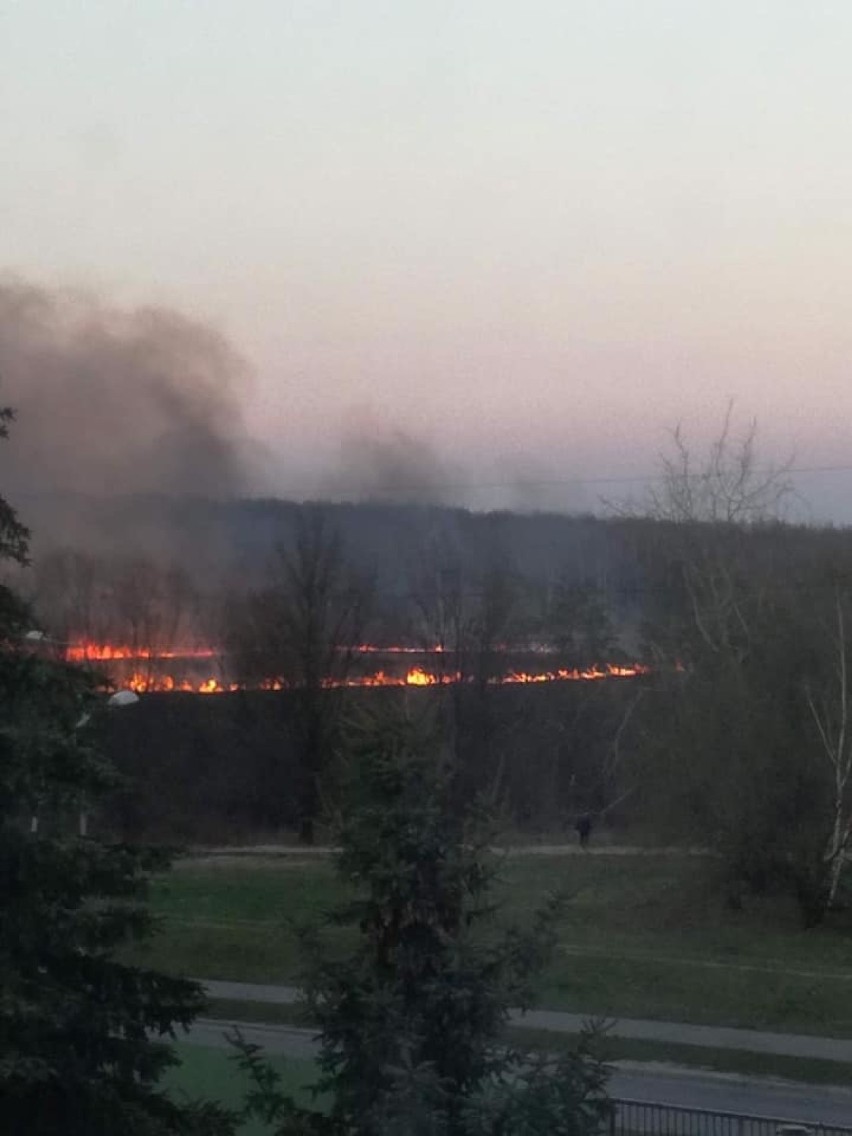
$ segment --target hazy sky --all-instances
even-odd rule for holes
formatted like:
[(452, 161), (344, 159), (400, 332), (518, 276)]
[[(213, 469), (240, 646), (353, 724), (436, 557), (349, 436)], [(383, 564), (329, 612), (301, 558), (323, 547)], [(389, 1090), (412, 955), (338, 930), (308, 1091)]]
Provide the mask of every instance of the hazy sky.
[[(650, 470), (667, 426), (682, 419), (698, 439), (712, 431), (732, 397), (740, 417), (757, 416), (768, 457), (794, 452), (799, 466), (852, 463), (852, 70), (852, 2), (835, 0), (351, 0), (6, 0), (0, 6), (0, 252), (4, 267), (41, 285), (92, 287), (112, 303), (163, 303), (216, 326), (249, 361), (256, 377), (244, 397), (249, 426), (275, 453), (281, 491), (296, 491), (337, 462), (342, 438), (401, 430), (433, 446), (452, 478), (494, 482), (565, 478), (540, 501), (593, 502), (601, 487), (578, 488), (570, 479)], [(852, 472), (803, 478), (817, 511), (852, 520)]]

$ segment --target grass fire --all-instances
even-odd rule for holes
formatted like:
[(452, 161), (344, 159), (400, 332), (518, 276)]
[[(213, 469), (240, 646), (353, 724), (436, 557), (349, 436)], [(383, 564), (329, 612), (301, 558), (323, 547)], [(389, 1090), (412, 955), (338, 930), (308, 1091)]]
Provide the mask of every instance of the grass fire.
[[(222, 648), (208, 645), (162, 650), (147, 646), (79, 640), (63, 645), (65, 661), (97, 668), (112, 686), (121, 686), (138, 692), (216, 694), (249, 689), (279, 691), (298, 685), (283, 675), (272, 674), (250, 681), (232, 676), (233, 662)], [(344, 677), (324, 676), (321, 685), (329, 688), (426, 687), (472, 682), (474, 677), (458, 667), (442, 665), (448, 653), (440, 647), (422, 648), (406, 645), (359, 644), (353, 652), (356, 665)], [(605, 662), (586, 667), (541, 667), (542, 648), (528, 647), (523, 651), (506, 647), (499, 649), (506, 663), (500, 673), (487, 676), (488, 685), (511, 685), (593, 681), (633, 678), (648, 672), (646, 664)], [(527, 666), (520, 668), (514, 664), (524, 655)]]

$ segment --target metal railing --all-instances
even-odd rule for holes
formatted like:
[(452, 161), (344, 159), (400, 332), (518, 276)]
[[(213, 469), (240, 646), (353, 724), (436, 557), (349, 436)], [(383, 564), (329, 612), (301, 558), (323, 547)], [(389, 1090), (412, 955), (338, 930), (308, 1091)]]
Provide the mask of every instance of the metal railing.
[(610, 1136), (852, 1136), (852, 1128), (836, 1125), (795, 1121), (788, 1119), (716, 1111), (623, 1099), (613, 1099), (615, 1109), (609, 1129)]

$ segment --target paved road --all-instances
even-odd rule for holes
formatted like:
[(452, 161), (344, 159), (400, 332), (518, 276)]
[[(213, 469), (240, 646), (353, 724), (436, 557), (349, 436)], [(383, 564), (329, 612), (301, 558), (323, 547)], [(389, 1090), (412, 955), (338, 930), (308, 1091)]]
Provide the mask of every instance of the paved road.
[[(600, 842), (581, 848), (576, 840), (572, 842), (493, 847), (494, 854), (512, 857), (542, 856), (553, 857), (578, 855), (672, 857), (716, 857), (716, 853), (709, 849), (697, 847), (660, 847), (623, 845)], [(244, 860), (296, 860), (329, 858), (338, 850), (330, 846), (317, 846), (266, 844), (264, 845), (195, 847), (187, 855), (176, 860), (175, 866), (220, 863), (224, 865)]]
[(609, 1084), (610, 1095), (616, 1098), (631, 1099), (726, 1112), (737, 1112), (786, 1120), (852, 1126), (852, 1090), (825, 1086), (812, 1086), (770, 1079), (741, 1077), (649, 1065), (634, 1066), (628, 1063), (618, 1063)]
[[(647, 1020), (621, 1019), (612, 1024), (611, 1035), (627, 1039), (656, 1041), (709, 1048), (724, 1048), (784, 1056), (852, 1063), (852, 1040)], [(210, 997), (239, 1001), (251, 1001), (282, 1005), (294, 1004), (297, 1000), (297, 989), (288, 986), (210, 981), (204, 984)], [(514, 1024), (557, 1032), (578, 1033), (587, 1017), (582, 1015), (546, 1010), (533, 1010), (524, 1014), (513, 1012), (512, 1019)]]
[[(610, 1094), (615, 1097), (714, 1110), (738, 1112), (814, 1123), (852, 1125), (852, 1090), (820, 1086), (808, 1086), (767, 1079), (751, 1079), (657, 1065), (617, 1062), (609, 1087)], [(240, 1028), (246, 1040), (262, 1046), (267, 1052), (309, 1059), (316, 1053), (315, 1035), (309, 1030), (266, 1024), (241, 1024)], [(198, 1021), (191, 1029), (189, 1041), (214, 1048), (227, 1045), (223, 1034), (234, 1025), (228, 1021), (207, 1019)]]

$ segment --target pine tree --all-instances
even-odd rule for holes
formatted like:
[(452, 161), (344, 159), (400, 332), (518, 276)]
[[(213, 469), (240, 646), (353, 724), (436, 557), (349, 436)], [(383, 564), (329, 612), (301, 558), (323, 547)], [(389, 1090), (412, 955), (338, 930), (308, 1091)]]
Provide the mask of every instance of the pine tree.
[[(230, 1118), (214, 1106), (177, 1104), (158, 1086), (162, 1073), (176, 1060), (170, 1042), (178, 1028), (187, 1026), (204, 1004), (198, 985), (118, 962), (115, 951), (122, 943), (151, 935), (153, 922), (145, 904), (148, 874), (166, 866), (163, 854), (78, 837), (75, 820), (82, 796), (92, 800), (112, 783), (112, 774), (93, 746), (98, 703), (102, 700), (87, 674), (32, 647), (26, 636), (33, 617), (11, 588), (0, 584), (0, 988), (0, 1130), (34, 1136), (163, 1136), (174, 1133), (225, 1134), (234, 1130)], [(0, 561), (25, 564), (29, 534), (10, 505), (0, 497)], [(5, 436), (13, 414), (0, 409), (0, 436)]]
[(461, 808), (452, 771), (440, 761), (424, 732), (402, 716), (388, 716), (359, 730), (353, 743), (339, 834), (338, 876), (355, 891), (355, 899), (331, 917), (334, 924), (355, 924), (359, 934), (357, 949), (342, 958), (326, 951), (320, 927), (304, 932), (306, 1004), (321, 1033), (318, 1091), (326, 1106), (307, 1110), (281, 1091), (277, 1078), (255, 1047), (235, 1039), (257, 1087), (249, 1105), (268, 1121), (276, 1122), (279, 1136), (310, 1132), (339, 1136), (416, 1136), (496, 1136), (500, 1133), (581, 1136), (596, 1132), (610, 1113), (605, 1093), (606, 1070), (585, 1042), (574, 1055), (556, 1058), (513, 1051), (505, 1035), (511, 1006), (529, 1005), (533, 981), (554, 944), (555, 900), (525, 929), (499, 929), (492, 891), (498, 870), (489, 848), (494, 836), (489, 816), (479, 804)]

